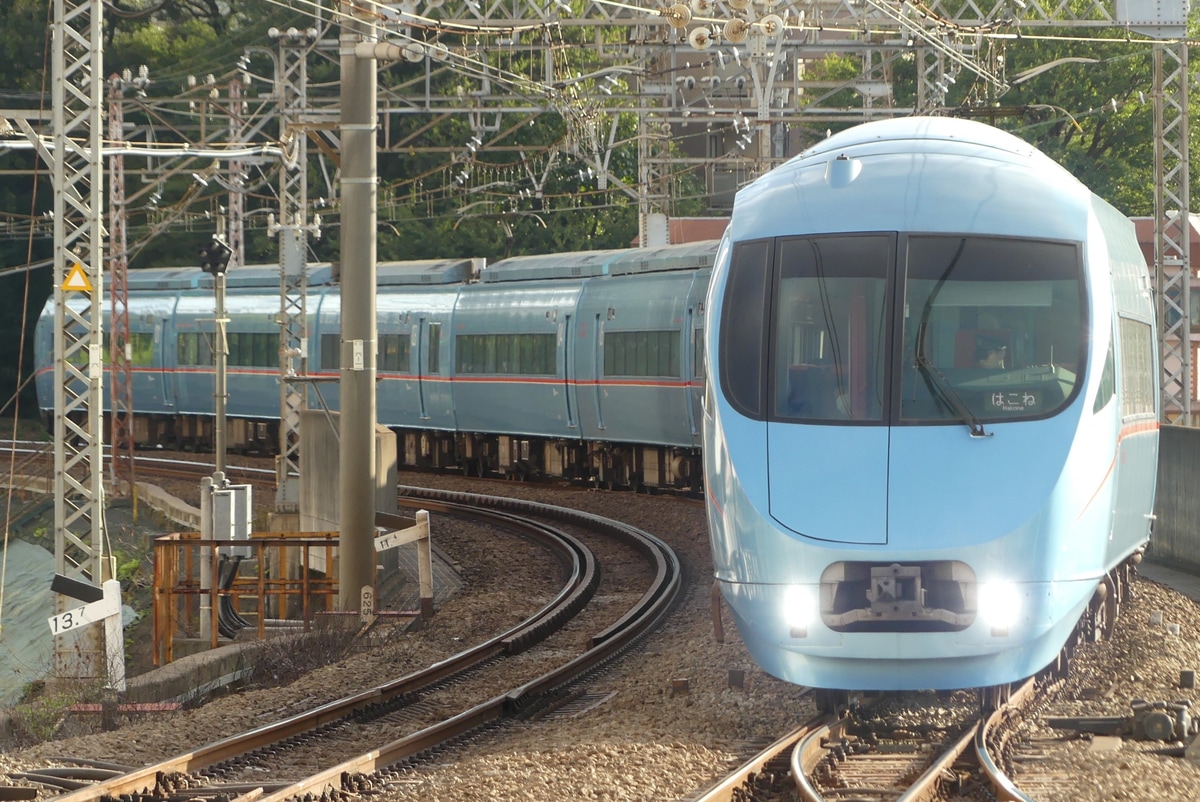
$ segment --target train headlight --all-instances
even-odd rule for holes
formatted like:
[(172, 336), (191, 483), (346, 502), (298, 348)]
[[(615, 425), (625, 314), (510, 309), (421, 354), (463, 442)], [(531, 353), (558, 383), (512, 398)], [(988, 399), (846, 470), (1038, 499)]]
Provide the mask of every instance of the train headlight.
[(978, 587), (978, 614), (985, 624), (990, 627), (992, 636), (1002, 637), (1007, 636), (1020, 615), (1020, 597), (1016, 585), (1010, 582), (999, 581), (981, 583)]
[(785, 590), (783, 615), (791, 637), (796, 638), (807, 638), (808, 630), (817, 612), (816, 600), (813, 591), (808, 588), (794, 586)]

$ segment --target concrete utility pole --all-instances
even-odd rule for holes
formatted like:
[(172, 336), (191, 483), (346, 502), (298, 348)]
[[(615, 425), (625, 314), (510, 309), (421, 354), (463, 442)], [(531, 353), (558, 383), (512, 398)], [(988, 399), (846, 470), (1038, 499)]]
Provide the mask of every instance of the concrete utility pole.
[(360, 17), (343, 22), (341, 38), (341, 76), (342, 238), (340, 386), (340, 466), (339, 609), (345, 612), (359, 608), (361, 591), (365, 586), (374, 587), (374, 520), (376, 473), (375, 446), (376, 400), (376, 251), (377, 175), (376, 132), (377, 118), (376, 57), (355, 54), (358, 43), (370, 45), (377, 41), (373, 25)]
[[(131, 337), (128, 306), (126, 212), (124, 154), (117, 153), (109, 157), (109, 249), (110, 307), (109, 348), (111, 391), (110, 421), (111, 425), (110, 482), (114, 493), (136, 498), (136, 475), (133, 431), (134, 407), (131, 361)], [(108, 99), (109, 138), (115, 147), (124, 141), (123, 91), (132, 79), (115, 76), (110, 77)]]

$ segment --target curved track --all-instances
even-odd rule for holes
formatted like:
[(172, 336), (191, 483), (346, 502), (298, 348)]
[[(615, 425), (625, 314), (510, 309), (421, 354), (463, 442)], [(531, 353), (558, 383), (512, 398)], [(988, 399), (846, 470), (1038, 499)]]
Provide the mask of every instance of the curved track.
[[(97, 774), (119, 769), (90, 767), (85, 779), (77, 769), (58, 770), (59, 777), (32, 776), (27, 779), (65, 793), (56, 798), (66, 802), (83, 802), (132, 795), (140, 799), (167, 798), (184, 791), (191, 798), (217, 797), (283, 799), (301, 795), (353, 790), (388, 781), (386, 770), (480, 728), (531, 713), (554, 700), (564, 687), (617, 655), (653, 626), (672, 604), (680, 585), (680, 564), (673, 551), (659, 539), (633, 527), (559, 507), (475, 495), (406, 489), (406, 494), (424, 506), (499, 521), (506, 527), (523, 526), (525, 535), (552, 543), (554, 552), (573, 566), (570, 578), (551, 603), (510, 631), (421, 671), (293, 717), (231, 737), (159, 763), (96, 780)], [(598, 570), (593, 557), (578, 539), (543, 524), (519, 522), (528, 516), (547, 517), (605, 535), (644, 555), (654, 579), (636, 602), (620, 619), (591, 637), (587, 651), (484, 702), (409, 734), (354, 754), (333, 756), (302, 778), (269, 783), (224, 783), (214, 778), (242, 761), (261, 761), (267, 752), (299, 747), (311, 751), (310, 745), (318, 740), (325, 743), (315, 751), (324, 756), (349, 728), (388, 716), (414, 698), (415, 693), (527, 648), (570, 619), (587, 601), (595, 587)]]

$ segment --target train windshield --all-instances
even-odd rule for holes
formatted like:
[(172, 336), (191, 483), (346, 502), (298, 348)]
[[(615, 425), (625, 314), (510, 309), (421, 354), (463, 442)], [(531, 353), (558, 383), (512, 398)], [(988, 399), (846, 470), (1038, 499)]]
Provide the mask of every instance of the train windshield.
[(892, 251), (891, 236), (864, 236), (852, 238), (838, 237), (786, 240), (780, 243), (780, 266), (776, 302), (774, 349), (777, 372), (775, 380), (775, 408), (777, 417), (835, 421), (841, 420), (880, 421), (883, 417), (887, 331), (887, 282)]
[(1084, 303), (1078, 249), (1070, 244), (993, 238), (926, 236), (909, 238), (906, 242), (900, 416), (902, 421), (962, 420), (973, 427), (992, 422), (1052, 414), (1070, 399), (1082, 370)]
[(727, 397), (743, 414), (784, 422), (877, 425), (963, 422), (980, 435), (987, 423), (1048, 416), (1063, 408), (1076, 392), (1085, 359), (1086, 308), (1080, 249), (1078, 244), (994, 237), (902, 234), (885, 232), (754, 240), (734, 246), (721, 323), (721, 385)]

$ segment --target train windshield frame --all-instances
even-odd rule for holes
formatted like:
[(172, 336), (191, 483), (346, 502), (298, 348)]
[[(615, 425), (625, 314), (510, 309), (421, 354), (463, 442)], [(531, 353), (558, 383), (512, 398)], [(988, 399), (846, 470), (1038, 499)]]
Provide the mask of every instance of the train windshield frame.
[(751, 417), (776, 421), (855, 425), (906, 425), (964, 423), (980, 433), (984, 424), (1049, 417), (1066, 408), (1080, 391), (1087, 355), (1088, 310), (1081, 243), (991, 236), (869, 232), (782, 238), (739, 243), (734, 249), (725, 294), (721, 333), (722, 389), (735, 408)]

